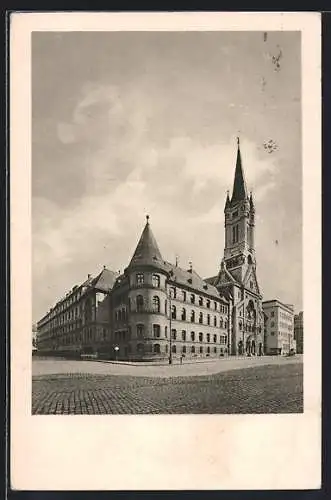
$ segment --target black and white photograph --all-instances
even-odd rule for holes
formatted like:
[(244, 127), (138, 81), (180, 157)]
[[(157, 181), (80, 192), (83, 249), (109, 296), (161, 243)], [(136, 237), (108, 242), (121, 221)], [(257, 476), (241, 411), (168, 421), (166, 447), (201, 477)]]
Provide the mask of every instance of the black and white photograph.
[[(274, 15), (235, 18), (229, 24), (215, 16), (209, 28), (202, 18), (188, 16), (188, 30), (175, 14), (164, 15), (166, 29), (161, 27), (159, 13), (145, 30), (137, 13), (123, 19), (110, 14), (114, 28), (101, 28), (97, 17), (78, 17), (76, 23), (57, 22), (57, 15), (43, 14), (47, 22), (39, 28), (36, 16), (29, 32), (29, 47), (20, 50), (28, 62), (21, 70), (29, 79), (29, 91), (19, 93), (19, 72), (17, 68), (15, 113), (30, 92), (28, 111), (31, 128), (26, 136), (27, 150), (19, 141), (14, 153), (24, 159), (15, 171), (29, 170), (25, 187), (11, 198), (22, 204), (13, 210), (15, 256), (26, 279), (13, 292), (23, 314), (13, 315), (15, 333), (13, 408), (21, 408), (33, 429), (25, 448), (33, 455), (31, 470), (47, 469), (41, 483), (52, 485), (51, 458), (61, 461), (56, 441), (68, 442), (70, 434), (91, 449), (112, 433), (112, 446), (134, 442), (144, 418), (172, 417), (179, 420), (161, 420), (175, 436), (184, 431), (173, 453), (189, 457), (199, 446), (202, 463), (211, 460), (214, 465), (204, 478), (188, 479), (188, 474), (164, 484), (215, 487), (298, 486), (297, 464), (285, 469), (277, 484), (277, 468), (262, 478), (248, 471), (236, 482), (230, 472), (217, 479), (218, 450), (232, 443), (232, 435), (241, 442), (238, 476), (244, 461), (269, 461), (270, 454), (289, 448), (286, 461), (298, 454), (308, 467), (309, 460), (293, 430), (310, 433), (310, 438), (318, 444), (318, 369), (320, 316), (311, 312), (319, 303), (318, 249), (320, 224), (318, 208), (319, 151), (318, 120), (318, 63), (307, 43), (309, 35), (293, 16), (275, 17), (275, 25), (270, 24)], [(127, 470), (142, 446), (163, 452), (167, 464), (178, 438), (163, 436), (161, 448), (157, 448), (157, 420), (145, 420), (146, 430), (141, 432)], [(160, 474), (157, 467), (153, 481), (145, 483), (147, 462), (141, 457), (141, 477), (137, 472), (124, 480), (121, 474), (110, 487), (149, 488)], [(103, 436), (93, 442), (95, 416), (107, 418)], [(56, 478), (62, 489), (78, 483), (59, 474)], [(18, 375), (23, 372), (26, 399), (19, 399)], [(306, 79), (311, 74), (314, 67), (317, 83), (309, 95)], [(70, 448), (61, 470), (80, 452)], [(311, 113), (312, 136), (307, 136), (308, 108)], [(20, 335), (24, 337), (28, 353), (19, 350)], [(197, 457), (189, 472), (194, 475), (199, 467)], [(237, 468), (235, 460), (229, 456), (226, 467)], [(282, 417), (291, 419), (292, 425), (281, 427)], [(113, 418), (131, 416), (129, 424)]]
[(32, 33), (32, 139), (33, 315), (34, 326), (32, 410), (33, 414), (172, 413), (299, 413), (303, 411), (302, 207), (300, 32), (249, 32)]

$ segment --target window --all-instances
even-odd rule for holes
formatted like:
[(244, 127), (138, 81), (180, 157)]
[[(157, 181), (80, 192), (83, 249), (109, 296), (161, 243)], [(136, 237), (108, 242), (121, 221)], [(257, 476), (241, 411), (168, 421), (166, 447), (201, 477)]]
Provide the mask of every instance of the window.
[(160, 344), (154, 344), (153, 349), (154, 353), (158, 353), (159, 355), (160, 351)]
[(217, 352), (217, 348), (215, 346), (214, 349), (213, 348), (215, 355)]
[(195, 341), (195, 332), (191, 332), (191, 341)]
[(271, 336), (274, 336), (275, 334), (275, 332), (273, 330), (271, 333)]
[(177, 339), (177, 333), (176, 329), (172, 329), (172, 339), (175, 340)]
[(208, 298), (206, 304), (207, 308), (210, 308), (210, 301)]
[(143, 273), (140, 273), (136, 274), (136, 282), (138, 285), (142, 285), (144, 282), (144, 275)]
[(253, 281), (250, 281), (250, 288), (253, 289)]
[(217, 303), (218, 302), (214, 301), (214, 309), (217, 310)]
[(166, 344), (165, 348), (165, 352), (168, 353), (168, 344)]
[(136, 298), (136, 307), (138, 312), (141, 311), (143, 311), (144, 307), (144, 302), (143, 297), (142, 295), (138, 295)]
[(202, 342), (203, 340), (203, 334), (201, 331), (199, 334), (199, 341)]
[(153, 327), (153, 335), (155, 338), (159, 338), (160, 336), (160, 325), (156, 324), (154, 324)]
[(224, 324), (224, 328), (226, 329), (228, 325), (228, 323), (225, 319)]
[(223, 319), (221, 316), (220, 321), (220, 328), (223, 328)]
[(176, 289), (175, 287), (171, 287), (170, 290), (170, 297), (174, 299), (175, 297), (176, 299)]
[(210, 335), (208, 332), (206, 336), (207, 338), (207, 342), (210, 342)]
[(199, 323), (202, 324), (203, 322), (203, 314), (201, 311), (199, 314)]
[(153, 312), (160, 312), (160, 300), (158, 296), (154, 296), (152, 300), (153, 308)]
[(186, 301), (186, 291), (182, 291), (182, 300), (185, 301)]
[(193, 305), (195, 302), (195, 295), (193, 294), (192, 293), (190, 297), (190, 301)]
[(186, 320), (186, 312), (185, 308), (183, 308), (181, 314), (181, 318), (182, 320)]
[(184, 344), (182, 347), (182, 353), (186, 353), (186, 347)]
[(192, 309), (191, 314), (191, 322), (194, 322), (195, 320), (195, 313)]
[(171, 315), (172, 319), (176, 319), (176, 306), (174, 305), (172, 305), (171, 311)]
[(217, 324), (217, 318), (218, 317), (214, 316), (214, 325), (216, 328)]
[(221, 335), (220, 338), (220, 344), (225, 345), (226, 343), (226, 337), (223, 335)]
[(207, 346), (207, 352), (209, 355), (210, 351), (210, 346)]
[(195, 353), (195, 346), (192, 346), (191, 349), (191, 353)]
[(238, 225), (236, 225), (232, 227), (232, 243), (237, 243), (239, 238), (239, 229)]
[(160, 276), (156, 274), (153, 274), (152, 277), (152, 283), (153, 287), (159, 288), (160, 286)]
[(273, 320), (270, 325), (272, 327), (274, 327), (274, 323), (275, 324)]
[(214, 334), (213, 339), (214, 343), (218, 342), (217, 341), (217, 336), (218, 335)]
[(274, 311), (271, 312), (271, 317), (274, 317)]
[(168, 328), (169, 327), (165, 326), (165, 336), (167, 339), (167, 332)]
[(210, 325), (210, 316), (208, 313), (207, 318), (207, 324)]
[(182, 340), (185, 341), (186, 341), (186, 331), (184, 330), (182, 330)]
[(200, 346), (199, 351), (201, 355), (203, 352), (203, 346)]
[(200, 306), (203, 306), (203, 297), (199, 296), (199, 302), (198, 302)]
[(144, 333), (144, 326), (143, 324), (139, 324), (136, 326), (137, 332), (137, 336), (138, 338), (142, 338)]
[(172, 353), (176, 353), (176, 345), (173, 345), (172, 348)]

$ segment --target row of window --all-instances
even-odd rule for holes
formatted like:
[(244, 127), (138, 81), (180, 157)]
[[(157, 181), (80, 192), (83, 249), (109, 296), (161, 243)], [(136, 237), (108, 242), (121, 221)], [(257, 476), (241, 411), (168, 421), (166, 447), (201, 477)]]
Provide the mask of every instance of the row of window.
[[(209, 299), (205, 299), (201, 296), (198, 296), (197, 301), (196, 299), (196, 295), (193, 293), (190, 294), (190, 303), (193, 304), (197, 303), (198, 305), (203, 307), (203, 306), (209, 309), (211, 308), (211, 304), (213, 304), (213, 308), (216, 312), (218, 310), (223, 313), (227, 313), (228, 311), (228, 306), (226, 306), (222, 304), (218, 304), (217, 301), (212, 301)], [(177, 294), (177, 290), (175, 287), (171, 287), (170, 290), (170, 297), (173, 299), (180, 299), (185, 302), (187, 301), (187, 292), (184, 290), (179, 290), (180, 296)]]
[[(142, 285), (145, 283), (145, 278), (143, 273), (137, 273), (136, 276), (136, 284), (141, 286)], [(160, 286), (160, 276), (156, 274), (153, 274), (152, 277), (152, 286), (159, 288)]]
[[(216, 354), (218, 351), (217, 347), (213, 347), (207, 346), (205, 351), (203, 345), (198, 348), (194, 346), (189, 346), (183, 345), (178, 347), (174, 344), (171, 348), (171, 352), (174, 354), (182, 352), (181, 353), (185, 354), (189, 352), (192, 354), (198, 353), (202, 354), (205, 352), (209, 354), (212, 352)], [(136, 348), (137, 352), (142, 353), (150, 350), (150, 346), (146, 346), (143, 344), (137, 344)], [(152, 348), (152, 352), (157, 353), (161, 353), (161, 348), (160, 344), (154, 344)], [(227, 348), (220, 348), (220, 354), (223, 354), (227, 352)], [(165, 352), (168, 353), (168, 345), (165, 345)], [(127, 351), (130, 352), (131, 348)]]
[[(177, 309), (175, 305), (172, 305), (171, 310), (171, 318), (175, 320), (177, 319)], [(182, 308), (178, 319), (180, 319), (184, 321), (187, 319), (186, 310), (185, 308)], [(221, 316), (220, 321), (220, 327), (223, 328), (227, 328), (228, 323), (226, 319), (224, 320)], [(191, 310), (190, 315), (190, 320), (191, 322), (195, 322), (196, 318), (195, 310)], [(202, 312), (200, 312), (198, 318), (199, 325), (204, 323), (204, 316)], [(207, 325), (211, 325), (211, 318), (210, 314), (206, 314), (206, 323)], [(217, 324), (217, 318), (215, 315), (213, 318), (213, 324), (216, 328)]]
[[(137, 338), (143, 338), (145, 334), (145, 324), (137, 324), (136, 327)], [(153, 324), (153, 335), (156, 339), (161, 337), (161, 327), (157, 324)], [(217, 341), (217, 334), (210, 335), (212, 334), (208, 333), (206, 335), (206, 341), (210, 342), (212, 338), (215, 344)], [(226, 344), (227, 340), (227, 335), (220, 335), (219, 340), (220, 344)], [(172, 328), (171, 335), (173, 340), (179, 340), (179, 337), (177, 337), (177, 330)], [(181, 340), (186, 342), (187, 338), (187, 334), (186, 330), (181, 330)], [(198, 338), (199, 342), (204, 342), (204, 335), (202, 332), (198, 332)], [(193, 330), (190, 334), (190, 340), (194, 342), (196, 339), (196, 335)], [(166, 325), (164, 332), (166, 339), (168, 335), (168, 329)], [(129, 328), (129, 335), (131, 338), (131, 328)]]

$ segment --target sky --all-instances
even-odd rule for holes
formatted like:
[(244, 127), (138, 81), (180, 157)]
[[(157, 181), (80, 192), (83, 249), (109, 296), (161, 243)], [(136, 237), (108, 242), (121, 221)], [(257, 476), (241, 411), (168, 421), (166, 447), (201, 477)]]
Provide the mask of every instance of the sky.
[(253, 191), (256, 207), (256, 227), (255, 236), (258, 279), (264, 300), (277, 299), (294, 305), (295, 311), (302, 310), (302, 198), (300, 32), (35, 32), (32, 36), (32, 169), (33, 321), (37, 321), (70, 289), (106, 266), (115, 271), (123, 271), (129, 262), (144, 226), (146, 213), (150, 215), (150, 223), (164, 259), (174, 263), (177, 255), (180, 267), (187, 268), (191, 260), (195, 269), (203, 278), (217, 274), (224, 252), (224, 206), (227, 190), (232, 190), (236, 156), (236, 136), (240, 137), (242, 160), (248, 189)]

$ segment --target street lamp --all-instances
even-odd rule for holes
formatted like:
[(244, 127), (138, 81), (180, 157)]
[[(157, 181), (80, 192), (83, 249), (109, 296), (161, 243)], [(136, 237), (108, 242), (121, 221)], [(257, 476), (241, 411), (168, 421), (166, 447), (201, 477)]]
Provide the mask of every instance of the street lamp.
[(115, 354), (115, 360), (117, 361), (118, 352), (119, 350), (119, 346), (116, 345), (114, 348)]

